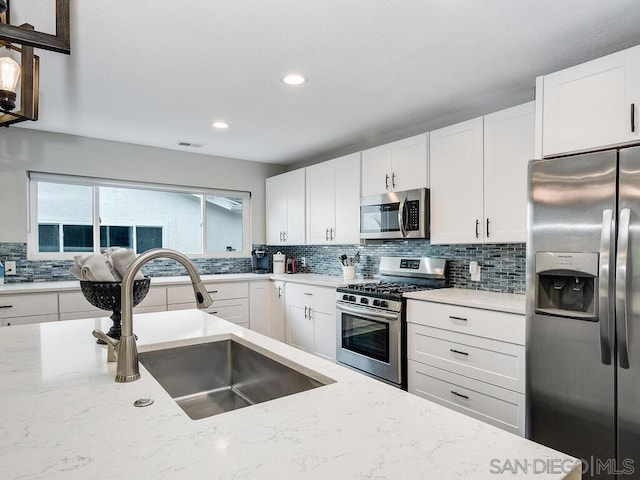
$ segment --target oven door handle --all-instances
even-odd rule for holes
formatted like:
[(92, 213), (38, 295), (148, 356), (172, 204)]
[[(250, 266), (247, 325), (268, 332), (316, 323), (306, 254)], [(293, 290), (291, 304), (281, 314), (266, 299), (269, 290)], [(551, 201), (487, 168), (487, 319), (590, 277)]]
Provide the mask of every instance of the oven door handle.
[(375, 311), (369, 309), (359, 308), (355, 308), (347, 306), (341, 304), (337, 304), (336, 308), (341, 311), (377, 320), (396, 321), (398, 320), (399, 314), (395, 313), (387, 313)]

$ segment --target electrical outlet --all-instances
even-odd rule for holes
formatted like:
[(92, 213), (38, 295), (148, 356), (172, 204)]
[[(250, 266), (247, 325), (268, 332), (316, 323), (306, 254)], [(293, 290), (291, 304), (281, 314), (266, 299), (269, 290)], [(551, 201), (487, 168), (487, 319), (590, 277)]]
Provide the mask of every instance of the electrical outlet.
[(469, 271), (471, 275), (471, 280), (474, 281), (480, 281), (481, 279), (481, 268), (477, 261), (471, 261), (469, 265)]
[(306, 267), (307, 266), (306, 257), (301, 257), (301, 265), (302, 267)]
[(6, 261), (5, 264), (5, 275), (8, 276), (15, 276), (16, 274), (16, 262), (14, 261)]

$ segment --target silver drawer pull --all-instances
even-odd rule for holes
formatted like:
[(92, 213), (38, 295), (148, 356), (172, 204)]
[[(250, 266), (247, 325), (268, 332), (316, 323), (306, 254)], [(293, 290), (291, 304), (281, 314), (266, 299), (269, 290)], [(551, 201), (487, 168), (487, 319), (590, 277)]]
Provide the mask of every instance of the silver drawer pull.
[(460, 317), (456, 316), (450, 316), (448, 317), (453, 320), (466, 321), (464, 322), (468, 321), (467, 318)]
[(207, 293), (212, 294), (218, 293), (218, 290), (214, 290), (210, 291), (207, 291)]
[(450, 393), (458, 397), (463, 398), (467, 400), (469, 400), (469, 397), (466, 395), (461, 394), (455, 391), (451, 390)]
[(469, 354), (469, 353), (461, 351), (454, 349), (450, 349), (450, 352), (457, 354), (468, 356)]
[(12, 308), (14, 306), (12, 305), (0, 305), (0, 309)]
[(304, 292), (304, 295), (311, 296), (313, 296), (313, 293)]

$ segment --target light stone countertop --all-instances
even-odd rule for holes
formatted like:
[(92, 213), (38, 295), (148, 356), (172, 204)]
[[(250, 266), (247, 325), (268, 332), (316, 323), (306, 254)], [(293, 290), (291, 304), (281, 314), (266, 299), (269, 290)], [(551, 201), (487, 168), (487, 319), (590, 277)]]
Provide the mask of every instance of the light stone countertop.
[[(369, 283), (379, 281), (374, 279), (357, 279), (349, 281), (344, 281), (342, 276), (337, 276), (299, 273), (295, 274), (266, 274), (240, 273), (238, 274), (219, 274), (201, 275), (202, 280), (207, 283), (214, 282), (233, 282), (267, 280), (276, 280), (289, 282), (310, 284), (335, 288), (348, 284), (357, 283)], [(0, 295), (7, 294), (16, 294), (39, 293), (71, 291), (80, 289), (79, 281), (70, 281), (29, 282), (15, 283), (6, 283), (0, 286)], [(190, 280), (188, 276), (168, 276), (164, 277), (151, 277), (151, 286), (189, 284)]]
[(412, 292), (403, 294), (405, 298), (432, 302), (449, 304), (518, 314), (525, 315), (525, 302), (526, 296), (523, 294), (512, 294), (457, 288), (446, 288), (426, 291)]
[[(200, 420), (191, 420), (141, 365), (141, 380), (126, 384), (114, 383), (115, 364), (107, 364), (105, 347), (97, 345), (90, 332), (95, 328), (107, 329), (111, 322), (107, 317), (0, 328), (0, 412), (0, 461), (3, 479), (54, 480), (225, 479), (267, 480), (344, 479), (496, 479), (499, 472), (511, 473), (515, 462), (528, 462), (528, 470), (517, 472), (518, 479), (562, 479), (575, 462), (571, 457), (392, 387), (302, 351), (197, 310), (141, 314), (134, 317), (134, 330), (139, 336), (140, 351), (216, 339), (239, 337), (292, 364), (335, 380), (334, 384)], [(134, 400), (151, 396), (156, 402), (147, 408), (134, 408)]]

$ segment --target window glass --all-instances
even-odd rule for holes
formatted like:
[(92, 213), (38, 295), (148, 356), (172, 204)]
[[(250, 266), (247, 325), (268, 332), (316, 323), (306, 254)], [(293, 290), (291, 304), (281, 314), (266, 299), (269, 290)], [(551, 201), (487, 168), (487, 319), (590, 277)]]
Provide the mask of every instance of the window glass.
[(206, 213), (206, 222), (207, 252), (235, 251), (242, 250), (243, 240), (243, 199), (239, 198), (218, 196), (206, 196), (206, 201), (205, 205)]
[(44, 252), (60, 252), (60, 224), (40, 224), (38, 227), (39, 251)]
[(189, 254), (197, 254), (202, 253), (201, 216), (201, 196), (188, 193), (157, 191), (127, 188), (99, 187), (99, 205), (101, 225), (120, 225), (141, 226), (146, 225), (161, 226), (164, 232), (163, 247), (174, 249)]
[(225, 257), (248, 256), (251, 248), (250, 227), (250, 194), (246, 192), (232, 192), (173, 186), (30, 172), (31, 224), (28, 245), (28, 256), (33, 259), (71, 259), (73, 253), (96, 252), (111, 247), (133, 248), (139, 254), (151, 249), (164, 247), (177, 250), (189, 255), (201, 255)]

